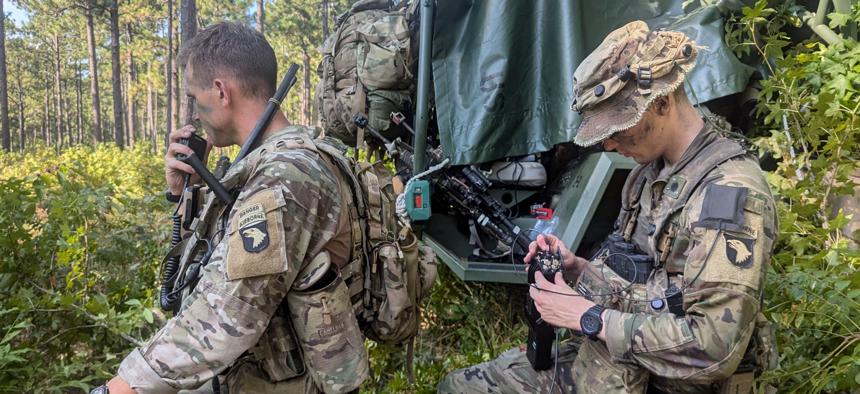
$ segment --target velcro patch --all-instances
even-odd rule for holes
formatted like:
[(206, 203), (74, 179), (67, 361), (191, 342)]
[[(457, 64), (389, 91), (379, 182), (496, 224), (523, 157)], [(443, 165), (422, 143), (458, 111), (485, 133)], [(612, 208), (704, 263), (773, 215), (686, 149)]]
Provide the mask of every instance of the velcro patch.
[(700, 216), (698, 221), (691, 224), (694, 228), (699, 227), (736, 231), (741, 231), (741, 227), (744, 223), (743, 218), (743, 210), (747, 200), (748, 189), (744, 187), (737, 187), (715, 184), (711, 184), (706, 187)]
[(674, 175), (670, 177), (664, 189), (664, 195), (673, 199), (677, 199), (684, 189), (686, 183), (686, 179), (678, 175)]
[(231, 220), (226, 259), (227, 277), (231, 280), (281, 273), (287, 270), (287, 263), (282, 211), (285, 201), (283, 194), (279, 189), (268, 189), (259, 191), (244, 199), (237, 208)]

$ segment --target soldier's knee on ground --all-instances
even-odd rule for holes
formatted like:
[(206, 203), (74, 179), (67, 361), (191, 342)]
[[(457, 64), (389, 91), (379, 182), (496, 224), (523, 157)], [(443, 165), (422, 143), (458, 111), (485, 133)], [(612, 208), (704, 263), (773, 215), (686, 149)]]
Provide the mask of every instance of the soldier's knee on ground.
[(587, 341), (580, 346), (579, 355), (573, 365), (573, 371), (576, 387), (580, 388), (579, 393), (646, 393), (648, 382), (649, 372), (641, 367), (613, 362), (603, 342)]
[(486, 393), (509, 393), (544, 392), (553, 386), (562, 393), (570, 393), (574, 392), (571, 366), (579, 345), (571, 342), (563, 342), (560, 346), (556, 377), (556, 383), (552, 384), (553, 370), (543, 371), (535, 371), (529, 363), (524, 349), (519, 347), (510, 349), (493, 360), (451, 372), (439, 384), (437, 388), (438, 393), (443, 394)]

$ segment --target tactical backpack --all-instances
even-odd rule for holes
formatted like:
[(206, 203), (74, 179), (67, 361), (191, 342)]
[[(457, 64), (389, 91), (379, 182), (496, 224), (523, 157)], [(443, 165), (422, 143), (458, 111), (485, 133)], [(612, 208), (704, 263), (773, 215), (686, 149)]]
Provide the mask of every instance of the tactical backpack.
[(396, 194), (393, 187), (391, 172), (379, 161), (373, 163), (351, 159), (346, 154), (346, 147), (339, 141), (328, 138), (314, 140), (317, 149), (337, 171), (345, 182), (352, 198), (350, 209), (351, 223), (359, 223), (352, 226), (354, 246), (351, 261), (343, 274), (349, 286), (355, 312), (365, 336), (379, 343), (391, 345), (401, 344), (410, 340), (418, 333), (421, 302), (427, 298), (435, 280), (437, 272), (434, 252), (428, 247), (419, 245), (418, 240), (409, 226), (403, 225), (398, 219), (395, 208)]
[(368, 117), (370, 126), (389, 138), (395, 137), (401, 133), (400, 127), (391, 123), (388, 116), (392, 112), (403, 112), (410, 109), (414, 86), (412, 69), (414, 64), (409, 23), (415, 7), (390, 9), (388, 0), (361, 0), (354, 4), (349, 11), (337, 18), (334, 31), (325, 41), (320, 49), (322, 60), (317, 69), (320, 81), (316, 88), (317, 106), (326, 136), (336, 137), (351, 146), (355, 144), (359, 131), (351, 121), (353, 116), (360, 113)]

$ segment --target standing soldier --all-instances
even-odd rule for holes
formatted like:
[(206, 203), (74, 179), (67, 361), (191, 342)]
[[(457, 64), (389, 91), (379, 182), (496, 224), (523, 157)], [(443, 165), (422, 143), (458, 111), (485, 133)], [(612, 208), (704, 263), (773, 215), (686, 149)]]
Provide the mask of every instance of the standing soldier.
[[(757, 160), (712, 120), (703, 120), (687, 98), (682, 87), (686, 74), (693, 68), (699, 47), (681, 32), (649, 30), (645, 23), (637, 20), (611, 33), (579, 66), (574, 74), (575, 100), (572, 107), (584, 116), (575, 142), (583, 147), (598, 144), (632, 158), (640, 165), (630, 173), (622, 193), (622, 207), (614, 231), (591, 262), (574, 255), (554, 236), (541, 236), (531, 244), (526, 263), (534, 257), (537, 250), (561, 251), (565, 268), (552, 283), (538, 274), (530, 293), (544, 321), (580, 332), (586, 337), (580, 346), (568, 341), (558, 345), (556, 370), (534, 371), (522, 349), (512, 349), (495, 360), (453, 372), (439, 385), (439, 393), (539, 392), (618, 393), (670, 392), (674, 393), (749, 392), (756, 372), (768, 367), (774, 356), (769, 326), (761, 311), (764, 278), (777, 234), (774, 203)], [(563, 278), (576, 283), (572, 289)]]
[[(121, 363), (117, 376), (96, 391), (116, 393), (172, 393), (184, 389), (195, 389), (211, 382), (216, 391), (236, 393), (277, 393), (347, 392), (356, 390), (369, 373), (367, 355), (346, 286), (338, 271), (349, 263), (353, 244), (347, 204), (336, 173), (313, 147), (306, 128), (291, 125), (279, 110), (263, 133), (261, 144), (227, 172), (221, 181), (227, 189), (239, 190), (234, 205), (211, 210), (215, 198), (210, 192), (192, 229), (194, 244), (186, 248), (182, 258), (200, 258), (202, 266), (196, 286), (183, 301), (180, 311), (143, 346), (132, 351)], [(179, 59), (185, 68), (189, 96), (196, 100), (196, 112), (212, 146), (243, 145), (274, 93), (277, 67), (274, 52), (261, 34), (237, 23), (220, 23), (204, 29), (183, 46)], [(180, 194), (185, 174), (194, 170), (176, 158), (177, 154), (192, 155), (190, 148), (177, 142), (190, 136), (194, 128), (187, 126), (171, 133), (171, 143), (166, 156), (166, 176), (170, 194)]]

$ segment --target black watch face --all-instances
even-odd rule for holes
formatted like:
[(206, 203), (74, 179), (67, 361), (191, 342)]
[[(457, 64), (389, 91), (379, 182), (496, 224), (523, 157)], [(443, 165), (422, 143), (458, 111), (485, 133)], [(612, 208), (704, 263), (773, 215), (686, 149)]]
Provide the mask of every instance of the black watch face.
[(582, 318), (581, 323), (582, 329), (584, 334), (591, 336), (598, 334), (602, 326), (602, 323), (599, 316), (591, 313), (586, 313)]

